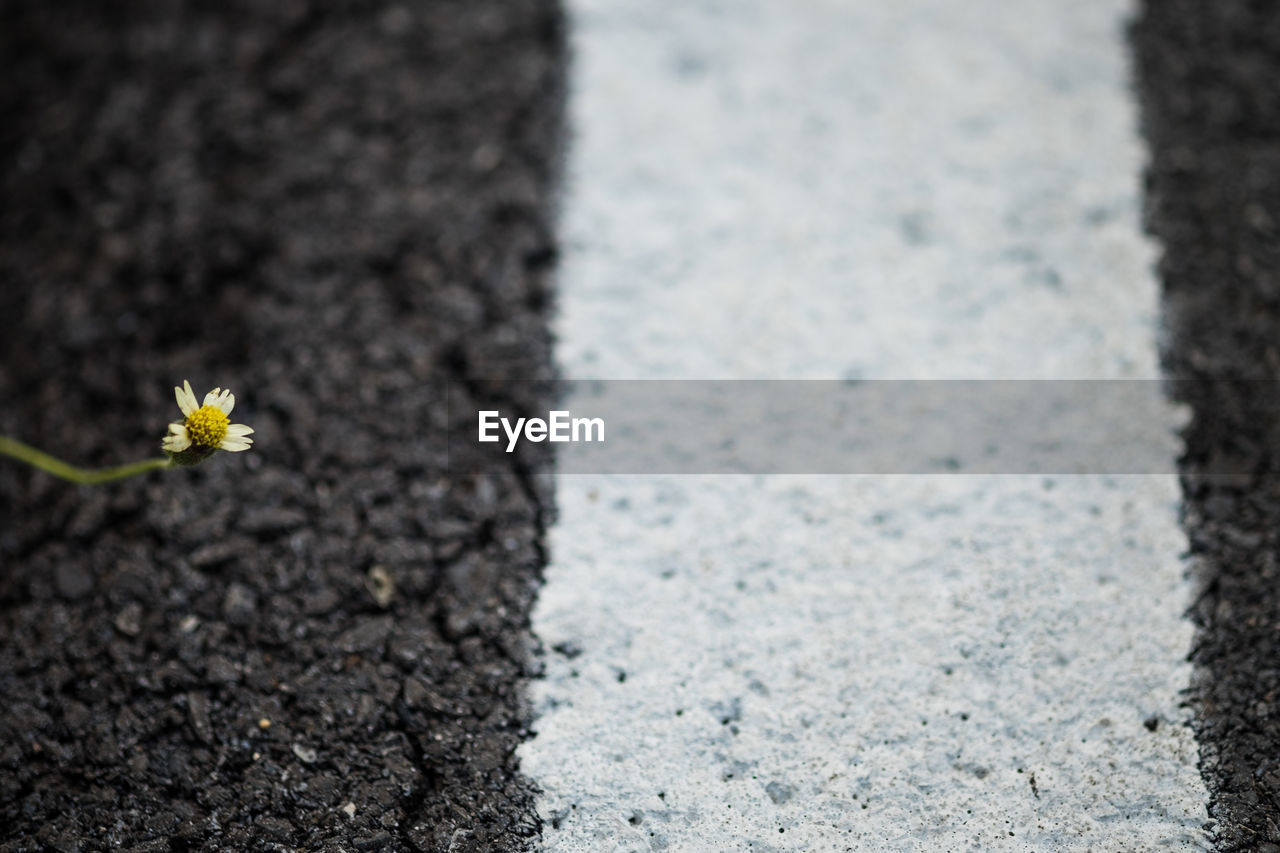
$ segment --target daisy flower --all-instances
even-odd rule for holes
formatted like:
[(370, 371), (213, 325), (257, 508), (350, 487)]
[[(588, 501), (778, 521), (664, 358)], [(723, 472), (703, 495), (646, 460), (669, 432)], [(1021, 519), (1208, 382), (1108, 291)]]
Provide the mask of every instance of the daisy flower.
[(230, 391), (216, 388), (205, 396), (203, 404), (199, 405), (188, 381), (184, 380), (183, 388), (174, 387), (178, 405), (185, 417), (183, 421), (169, 424), (169, 434), (162, 440), (162, 447), (176, 464), (197, 464), (218, 449), (237, 452), (249, 449), (253, 441), (248, 436), (255, 431), (244, 424), (231, 424), (228, 417), (234, 407), (235, 397)]

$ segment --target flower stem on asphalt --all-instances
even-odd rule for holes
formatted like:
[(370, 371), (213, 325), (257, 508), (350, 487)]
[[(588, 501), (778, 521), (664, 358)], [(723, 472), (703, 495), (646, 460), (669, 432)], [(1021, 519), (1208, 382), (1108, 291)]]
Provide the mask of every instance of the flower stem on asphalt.
[(98, 469), (85, 469), (74, 466), (35, 448), (4, 436), (0, 436), (0, 453), (18, 460), (65, 480), (86, 485), (105, 483), (128, 478), (155, 470), (173, 467), (175, 463), (169, 458), (153, 458), (129, 464)]

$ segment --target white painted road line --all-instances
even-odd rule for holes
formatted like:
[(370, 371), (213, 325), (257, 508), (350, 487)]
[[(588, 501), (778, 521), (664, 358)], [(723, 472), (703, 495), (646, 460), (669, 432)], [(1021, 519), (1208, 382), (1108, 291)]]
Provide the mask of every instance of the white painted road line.
[[(1203, 849), (1206, 798), (1179, 695), (1189, 676), (1178, 490), (1171, 458), (1169, 475), (1134, 477), (561, 477), (547, 578), (533, 626), (549, 649), (547, 680), (535, 686), (537, 736), (521, 749), (522, 767), (541, 788), (547, 850)], [(1141, 157), (1124, 53), (1125, 2), (776, 1), (739, 3), (580, 0), (570, 3), (576, 57), (559, 333), (563, 368), (570, 378), (1154, 378), (1156, 288), (1137, 214)]]

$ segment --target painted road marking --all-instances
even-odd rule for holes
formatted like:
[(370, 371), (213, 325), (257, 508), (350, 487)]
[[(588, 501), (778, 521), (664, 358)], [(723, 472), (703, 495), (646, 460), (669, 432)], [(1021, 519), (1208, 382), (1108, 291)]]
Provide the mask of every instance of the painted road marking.
[[(1170, 458), (1168, 475), (1133, 477), (562, 477), (546, 584), (533, 624), (549, 650), (547, 679), (535, 686), (537, 736), (521, 749), (522, 768), (541, 786), (546, 850), (1203, 849), (1206, 795), (1179, 695), (1189, 678), (1178, 488)], [(1124, 56), (1125, 2), (832, 2), (748, 3), (572, 1), (575, 54), (559, 356), (570, 378), (1127, 378), (1156, 376), (1152, 252), (1138, 229), (1140, 149)]]

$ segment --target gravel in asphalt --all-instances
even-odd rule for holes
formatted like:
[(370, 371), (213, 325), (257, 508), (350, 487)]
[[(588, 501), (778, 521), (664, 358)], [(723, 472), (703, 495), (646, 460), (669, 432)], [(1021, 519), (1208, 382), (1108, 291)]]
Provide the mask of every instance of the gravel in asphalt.
[(1211, 3), (1147, 0), (1134, 27), (1133, 38), (1145, 133), (1152, 153), (1147, 175), (1148, 226), (1165, 247), (1160, 264), (1168, 336), (1164, 356), (1169, 375), (1191, 381), (1182, 386), (1194, 414), (1181, 467), (1186, 528), (1200, 592), (1191, 613), (1199, 627), (1192, 656), (1196, 668), (1190, 695), (1219, 851), (1280, 851), (1280, 501), (1280, 421), (1272, 404), (1274, 390), (1261, 394), (1256, 384), (1220, 380), (1280, 380), (1280, 84), (1280, 10), (1275, 4), (1229, 0)]
[[(234, 419), (257, 429), (252, 452), (220, 455), (202, 466), (89, 490), (0, 461), (0, 850), (524, 850), (539, 831), (529, 786), (517, 773), (513, 750), (527, 728), (522, 681), (532, 670), (527, 614), (539, 580), (550, 499), (533, 475), (547, 463), (535, 454), (483, 478), (452, 478), (445, 465), (443, 382), (551, 375), (546, 317), (555, 252), (550, 203), (561, 150), (562, 21), (555, 3), (12, 3), (0, 5), (0, 187), (0, 431), (87, 466), (156, 455), (167, 422), (178, 415), (171, 388), (186, 378), (202, 393), (217, 384), (237, 393)], [(531, 407), (542, 386), (528, 385), (512, 409)]]

